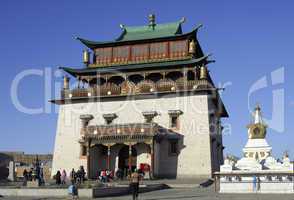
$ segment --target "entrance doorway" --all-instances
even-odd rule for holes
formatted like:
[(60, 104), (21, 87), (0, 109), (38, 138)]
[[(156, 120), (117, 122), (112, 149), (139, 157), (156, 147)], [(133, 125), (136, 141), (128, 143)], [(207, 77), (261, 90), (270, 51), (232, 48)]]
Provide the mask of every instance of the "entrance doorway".
[[(124, 145), (120, 150), (118, 154), (119, 159), (118, 160), (118, 168), (124, 172), (124, 175), (126, 175), (129, 168), (129, 146)], [(135, 148), (133, 147), (132, 146), (132, 150), (131, 165), (132, 171), (136, 168), (137, 164), (137, 152)]]

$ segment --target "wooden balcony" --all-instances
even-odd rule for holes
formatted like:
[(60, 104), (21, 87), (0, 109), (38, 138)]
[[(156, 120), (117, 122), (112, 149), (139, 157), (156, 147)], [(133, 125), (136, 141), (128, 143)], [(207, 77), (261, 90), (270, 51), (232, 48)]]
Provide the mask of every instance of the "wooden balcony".
[(162, 79), (161, 81), (155, 82), (148, 80), (141, 81), (137, 84), (127, 81), (123, 82), (120, 86), (113, 83), (107, 83), (103, 85), (96, 85), (91, 87), (85, 88), (66, 89), (61, 91), (61, 99), (85, 98), (96, 97), (117, 96), (134, 95), (147, 94), (158, 93), (177, 92), (190, 91), (202, 89), (214, 88), (214, 86), (210, 84), (210, 82), (206, 80), (192, 80), (188, 81), (179, 79), (181, 80), (174, 81), (167, 79)]

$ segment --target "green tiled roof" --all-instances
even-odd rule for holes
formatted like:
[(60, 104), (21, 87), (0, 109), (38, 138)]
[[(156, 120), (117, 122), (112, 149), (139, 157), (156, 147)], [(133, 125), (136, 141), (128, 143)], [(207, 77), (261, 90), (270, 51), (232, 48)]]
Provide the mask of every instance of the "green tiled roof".
[(131, 27), (125, 26), (123, 27), (123, 31), (121, 35), (116, 41), (121, 41), (140, 40), (157, 38), (174, 36), (180, 34), (182, 34), (181, 22), (174, 22), (176, 23), (157, 24), (154, 26), (141, 26)]
[(147, 40), (154, 39), (160, 39), (174, 37), (187, 35), (195, 33), (201, 25), (195, 28), (190, 32), (184, 34), (182, 31), (182, 26), (183, 20), (180, 21), (171, 23), (157, 24), (153, 25), (155, 26), (148, 25), (144, 26), (128, 26), (120, 25), (123, 30), (119, 37), (117, 39), (110, 41), (93, 41), (85, 39), (78, 37), (76, 39), (80, 40), (83, 44), (90, 48), (95, 48), (101, 45), (109, 45), (111, 44), (124, 42), (131, 41)]

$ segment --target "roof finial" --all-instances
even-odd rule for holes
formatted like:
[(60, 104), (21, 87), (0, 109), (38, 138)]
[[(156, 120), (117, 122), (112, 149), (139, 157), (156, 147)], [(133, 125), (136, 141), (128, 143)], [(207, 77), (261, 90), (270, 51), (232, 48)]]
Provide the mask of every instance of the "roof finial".
[(149, 26), (153, 28), (153, 30), (156, 24), (155, 21), (155, 14), (150, 14), (149, 17)]
[(182, 17), (180, 21), (181, 24), (185, 23), (186, 19), (185, 17)]
[(289, 158), (289, 156), (288, 151), (285, 151), (283, 155), (283, 158)]

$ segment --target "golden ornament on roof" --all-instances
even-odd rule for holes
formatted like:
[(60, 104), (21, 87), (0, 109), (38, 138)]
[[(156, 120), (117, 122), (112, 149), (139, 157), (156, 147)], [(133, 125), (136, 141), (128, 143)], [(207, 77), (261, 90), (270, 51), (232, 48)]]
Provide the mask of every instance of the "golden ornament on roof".
[(194, 54), (196, 51), (196, 45), (194, 40), (191, 40), (189, 44), (189, 52), (190, 54)]

